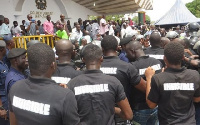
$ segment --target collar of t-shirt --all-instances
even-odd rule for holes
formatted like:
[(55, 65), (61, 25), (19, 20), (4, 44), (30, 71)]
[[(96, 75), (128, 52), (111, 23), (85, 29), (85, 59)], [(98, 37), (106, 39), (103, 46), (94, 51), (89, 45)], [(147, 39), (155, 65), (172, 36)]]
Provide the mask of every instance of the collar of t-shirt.
[(183, 65), (183, 67), (180, 68), (182, 69), (171, 68), (167, 68), (166, 67), (165, 72), (181, 72), (185, 70), (186, 69)]
[(98, 73), (104, 73), (100, 70), (87, 70), (83, 72), (85, 73), (83, 74), (87, 74)]
[(119, 57), (117, 56), (105, 56), (102, 58), (107, 59), (119, 59)]
[(73, 63), (57, 63), (57, 66), (73, 66)]
[(145, 59), (150, 57), (147, 55), (144, 56), (142, 56), (136, 59), (137, 61), (141, 59)]
[(41, 84), (50, 84), (55, 83), (55, 84), (57, 83), (49, 78), (43, 78), (39, 77), (41, 78), (37, 77), (29, 76), (29, 78), (28, 79), (32, 82), (30, 83)]

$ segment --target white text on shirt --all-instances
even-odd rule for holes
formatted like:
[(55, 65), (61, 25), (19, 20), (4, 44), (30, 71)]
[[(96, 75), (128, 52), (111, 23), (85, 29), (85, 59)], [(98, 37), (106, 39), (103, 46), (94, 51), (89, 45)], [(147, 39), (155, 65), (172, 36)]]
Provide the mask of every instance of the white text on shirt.
[(194, 90), (194, 83), (164, 83), (164, 90)]
[(117, 74), (117, 68), (115, 67), (104, 67), (99, 69), (105, 74)]
[(12, 104), (13, 106), (18, 108), (24, 110), (32, 112), (43, 115), (50, 115), (50, 106), (49, 104), (45, 104), (29, 100), (28, 100), (21, 98), (20, 98), (16, 96), (14, 96), (13, 99), (13, 104)]
[(92, 93), (104, 92), (108, 92), (109, 91), (108, 84), (98, 84), (96, 85), (89, 85), (79, 86), (74, 88), (75, 91), (75, 95), (79, 95), (83, 94)]

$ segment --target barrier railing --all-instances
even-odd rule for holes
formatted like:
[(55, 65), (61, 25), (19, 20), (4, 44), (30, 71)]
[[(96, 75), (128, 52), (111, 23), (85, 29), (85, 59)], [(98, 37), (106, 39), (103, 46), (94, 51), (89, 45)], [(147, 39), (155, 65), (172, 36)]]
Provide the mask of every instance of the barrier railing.
[(45, 44), (52, 46), (50, 47), (54, 48), (54, 41), (59, 39), (57, 38), (56, 38), (52, 35), (38, 35), (34, 36), (27, 36), (13, 37), (13, 38), (15, 42), (15, 47), (18, 48), (23, 48), (27, 49), (27, 43), (31, 40), (38, 40), (43, 43), (47, 43)]

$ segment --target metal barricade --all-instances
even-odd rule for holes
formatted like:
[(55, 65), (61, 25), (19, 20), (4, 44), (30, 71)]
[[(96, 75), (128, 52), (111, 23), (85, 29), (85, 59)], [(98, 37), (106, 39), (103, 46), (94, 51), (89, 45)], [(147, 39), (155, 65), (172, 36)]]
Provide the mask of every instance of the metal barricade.
[(13, 38), (15, 42), (15, 47), (18, 48), (23, 48), (27, 49), (27, 43), (31, 40), (37, 40), (43, 43), (47, 43), (45, 44), (52, 46), (50, 47), (54, 48), (54, 41), (57, 40), (58, 40), (58, 38), (54, 38), (54, 36), (52, 35), (37, 35), (35, 36), (27, 36), (13, 37)]

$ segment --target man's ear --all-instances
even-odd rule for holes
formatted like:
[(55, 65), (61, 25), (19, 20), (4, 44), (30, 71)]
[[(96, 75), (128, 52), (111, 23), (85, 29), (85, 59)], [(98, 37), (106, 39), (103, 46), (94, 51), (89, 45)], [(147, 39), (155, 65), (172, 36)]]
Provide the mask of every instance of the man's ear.
[(54, 62), (51, 63), (51, 68), (54, 70), (56, 70), (57, 64)]
[(165, 55), (163, 58), (165, 65), (169, 62), (168, 61)]
[(100, 59), (101, 62), (103, 62), (103, 55)]

